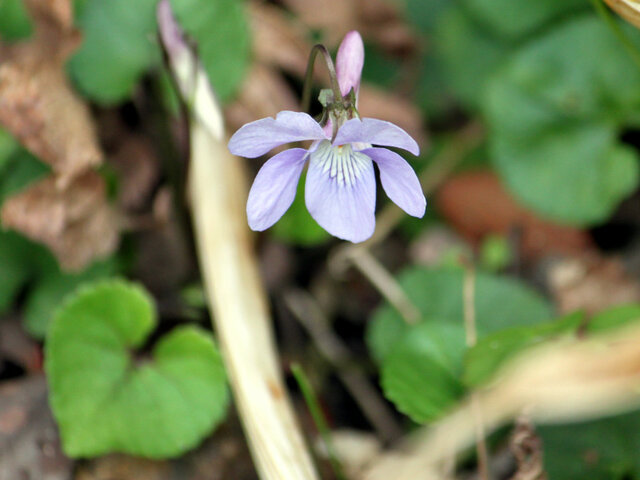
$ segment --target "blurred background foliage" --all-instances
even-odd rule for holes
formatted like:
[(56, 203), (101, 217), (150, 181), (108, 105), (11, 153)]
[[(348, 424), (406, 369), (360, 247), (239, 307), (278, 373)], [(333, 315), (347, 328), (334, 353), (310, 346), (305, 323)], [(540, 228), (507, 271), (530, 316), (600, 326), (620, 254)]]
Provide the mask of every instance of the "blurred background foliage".
[[(601, 332), (636, 321), (640, 315), (640, 195), (638, 190), (640, 107), (640, 32), (595, 8), (590, 0), (331, 0), (320, 14), (315, 1), (171, 0), (178, 19), (193, 40), (216, 93), (224, 103), (229, 132), (252, 120), (298, 107), (307, 54), (315, 41), (334, 49), (345, 32), (359, 28), (365, 40), (366, 56), (360, 102), (361, 114), (397, 122), (421, 142), (422, 156), (408, 159), (420, 175), (428, 197), (426, 218), (390, 220), (391, 233), (372, 248), (419, 314), (411, 323), (358, 273), (333, 268), (340, 245), (312, 220), (304, 205), (302, 181), (293, 207), (258, 243), (263, 272), (273, 302), (279, 341), (286, 358), (299, 358), (314, 374), (336, 427), (370, 428), (328, 364), (307, 351), (310, 340), (284, 305), (292, 287), (310, 291), (338, 336), (352, 351), (363, 376), (374, 380), (395, 410), (390, 416), (405, 432), (443, 417), (473, 388), (491, 381), (501, 365), (524, 349), (552, 339)], [(49, 65), (57, 47), (42, 31), (46, 15), (31, 12), (24, 0), (0, 0), (0, 75), (15, 71), (34, 81), (21, 90), (0, 85), (0, 124), (0, 202), (4, 229), (0, 237), (0, 378), (6, 382), (42, 372), (41, 347), (45, 344), (53, 410), (62, 431), (64, 449), (69, 456), (93, 456), (113, 451), (152, 457), (176, 457), (197, 444), (224, 418), (228, 398), (219, 355), (209, 333), (184, 202), (184, 153), (188, 149), (179, 106), (156, 35), (155, 0), (74, 0), (69, 25), (60, 20), (54, 41), (81, 31), (81, 40)], [(640, 479), (638, 412), (576, 425), (539, 427), (545, 467), (550, 479)], [(47, 131), (67, 119), (60, 112), (85, 111), (93, 132), (76, 134), (99, 152), (92, 164), (63, 168)], [(475, 300), (478, 343), (470, 348), (464, 340), (461, 255), (477, 267)], [(104, 333), (126, 321), (123, 311), (143, 310), (113, 339)], [(106, 402), (114, 405), (102, 420), (87, 412)], [(154, 415), (144, 416), (150, 391), (161, 407)], [(394, 216), (382, 194), (379, 199), (380, 219)], [(1, 336), (21, 339), (22, 351), (7, 347)], [(69, 147), (75, 163), (91, 148)], [(76, 316), (93, 319), (91, 330), (77, 327)], [(116, 400), (108, 395), (115, 384), (127, 393)], [(96, 435), (90, 439), (78, 420), (91, 423)], [(141, 283), (144, 288), (124, 281), (104, 282), (124, 275)], [(71, 144), (77, 130), (53, 136)], [(84, 357), (93, 361), (87, 371), (73, 366)], [(166, 373), (180, 384), (176, 393), (162, 377)], [(229, 460), (246, 464), (246, 447)], [(492, 445), (504, 444), (509, 432), (495, 434)], [(51, 84), (48, 68), (65, 79)], [(57, 445), (61, 468), (71, 468)], [(111, 354), (101, 350), (101, 340), (108, 342)], [(222, 435), (239, 436), (237, 426)], [(99, 248), (97, 239), (114, 238)], [(317, 72), (318, 91), (325, 77)], [(190, 416), (185, 424), (170, 420)], [(0, 464), (9, 457), (0, 450)], [(85, 417), (74, 414), (88, 407)]]

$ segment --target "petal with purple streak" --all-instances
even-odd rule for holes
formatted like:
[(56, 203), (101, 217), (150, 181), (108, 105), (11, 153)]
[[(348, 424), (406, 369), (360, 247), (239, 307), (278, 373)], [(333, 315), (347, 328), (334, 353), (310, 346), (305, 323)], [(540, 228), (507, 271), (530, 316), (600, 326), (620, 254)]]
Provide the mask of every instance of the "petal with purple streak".
[(339, 48), (336, 58), (336, 73), (341, 92), (343, 96), (348, 94), (353, 87), (357, 96), (360, 84), (362, 70), (364, 62), (364, 47), (362, 39), (360, 35), (357, 31), (350, 31), (345, 36)]
[(307, 150), (296, 148), (284, 151), (274, 156), (265, 163), (258, 173), (251, 188), (247, 204), (247, 215), (250, 228), (256, 231), (262, 231), (270, 227), (281, 218), (291, 205), (295, 197), (297, 186), (306, 158)]
[(400, 148), (408, 151), (415, 155), (419, 155), (419, 147), (415, 140), (405, 131), (399, 127), (389, 122), (375, 119), (368, 118), (360, 119), (354, 118), (344, 123), (340, 128), (333, 143), (335, 145), (341, 145), (349, 143), (360, 143), (377, 145)]
[(336, 237), (353, 242), (362, 242), (373, 234), (375, 227), (375, 211), (376, 193), (375, 176), (371, 159), (362, 153), (352, 151), (351, 146), (334, 147), (327, 141), (320, 144), (312, 154), (306, 180), (305, 197), (307, 207), (311, 215), (323, 228)]
[(410, 215), (417, 217), (423, 217), (426, 209), (426, 201), (418, 178), (411, 166), (399, 155), (389, 150), (382, 148), (367, 148), (359, 152), (365, 154), (376, 162), (380, 171), (380, 179), (383, 187), (390, 199), (406, 212)]
[(251, 158), (257, 157), (280, 145), (291, 142), (307, 140), (318, 140), (326, 138), (322, 127), (308, 114), (300, 112), (284, 111), (278, 113), (275, 119), (270, 117), (258, 120), (247, 124), (240, 128), (231, 138), (229, 142), (229, 150), (235, 155)]

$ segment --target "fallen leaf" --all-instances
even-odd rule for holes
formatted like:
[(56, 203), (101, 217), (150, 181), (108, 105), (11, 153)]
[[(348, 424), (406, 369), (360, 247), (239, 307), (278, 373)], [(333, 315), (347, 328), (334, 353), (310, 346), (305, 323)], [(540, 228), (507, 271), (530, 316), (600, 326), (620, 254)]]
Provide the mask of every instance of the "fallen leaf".
[(299, 17), (302, 22), (312, 29), (321, 30), (322, 40), (328, 46), (332, 48), (337, 46), (345, 34), (351, 30), (358, 30), (368, 40), (372, 41), (388, 52), (405, 52), (414, 50), (418, 44), (415, 34), (411, 31), (403, 17), (398, 4), (384, 0), (324, 0), (322, 8), (318, 8), (317, 2), (313, 0), (284, 0), (285, 5), (289, 8)]
[(71, 4), (68, 0), (54, 0), (46, 2), (31, 0), (26, 3), (30, 8), (36, 29), (35, 35), (28, 41), (9, 46), (3, 46), (0, 55), (3, 59), (0, 69), (0, 123), (10, 131), (26, 148), (43, 161), (51, 165), (61, 184), (66, 183), (89, 168), (101, 164), (102, 154), (98, 146), (93, 122), (87, 106), (72, 90), (65, 72), (66, 59), (79, 44), (79, 36), (72, 26), (73, 20)]
[(477, 171), (458, 175), (450, 179), (439, 189), (436, 200), (439, 210), (451, 225), (470, 241), (478, 244), (486, 235), (493, 234), (507, 235), (515, 232), (519, 236), (521, 252), (525, 259), (534, 260), (543, 256), (555, 253), (572, 254), (581, 253), (593, 245), (587, 233), (578, 229), (557, 224), (539, 217), (533, 212), (518, 204), (514, 198), (505, 189), (496, 175), (486, 171)]
[(312, 45), (307, 39), (309, 34), (302, 25), (297, 23), (281, 8), (261, 3), (253, 2), (248, 4), (248, 9), (252, 32), (254, 54), (259, 62), (269, 65), (276, 66), (289, 73), (301, 77), (305, 74), (308, 58)]
[(3, 226), (17, 230), (33, 240), (43, 243), (49, 247), (58, 259), (62, 268), (69, 270), (80, 270), (94, 259), (106, 256), (116, 248), (118, 240), (118, 228), (115, 214), (106, 199), (106, 187), (103, 179), (95, 172), (89, 171), (74, 179), (70, 184), (61, 187), (53, 176), (41, 180), (6, 200), (2, 207), (1, 213)]
[(550, 266), (547, 274), (551, 292), (561, 313), (566, 313), (578, 310), (582, 310), (589, 314), (594, 314), (612, 306), (628, 303), (640, 302), (640, 283), (629, 275), (620, 260), (613, 258), (604, 258), (594, 253), (561, 259)]
[(119, 142), (115, 151), (109, 158), (109, 163), (114, 169), (119, 179), (117, 197), (118, 204), (125, 210), (132, 211), (140, 211), (148, 204), (160, 175), (160, 167), (152, 145), (148, 140), (140, 136), (120, 132)]
[(245, 79), (238, 96), (237, 100), (226, 109), (225, 116), (232, 131), (247, 123), (261, 118), (274, 116), (278, 112), (284, 110), (299, 110), (300, 106), (295, 94), (280, 74), (271, 67), (255, 64)]

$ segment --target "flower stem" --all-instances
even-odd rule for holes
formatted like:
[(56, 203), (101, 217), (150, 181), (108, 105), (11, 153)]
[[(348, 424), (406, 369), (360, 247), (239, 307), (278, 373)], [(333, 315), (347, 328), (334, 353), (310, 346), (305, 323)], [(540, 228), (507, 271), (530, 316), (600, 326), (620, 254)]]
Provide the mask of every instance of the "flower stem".
[(302, 100), (302, 111), (307, 112), (310, 107), (312, 83), (312, 75), (316, 57), (318, 53), (322, 53), (329, 73), (331, 88), (334, 95), (334, 102), (340, 101), (342, 97), (339, 85), (337, 79), (337, 75), (333, 61), (331, 58), (330, 54), (324, 45), (316, 44), (311, 51), (305, 75)]

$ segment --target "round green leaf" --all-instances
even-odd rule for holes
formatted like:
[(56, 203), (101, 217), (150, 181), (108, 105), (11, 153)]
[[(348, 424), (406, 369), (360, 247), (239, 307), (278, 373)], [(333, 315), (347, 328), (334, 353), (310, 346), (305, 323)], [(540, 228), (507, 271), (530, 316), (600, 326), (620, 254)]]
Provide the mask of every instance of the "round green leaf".
[(196, 41), (198, 48), (198, 53), (217, 95), (224, 100), (229, 99), (239, 87), (248, 66), (250, 50), (250, 41), (249, 30), (244, 10), (245, 2), (237, 0), (172, 0), (171, 4), (181, 25)]
[(108, 281), (85, 287), (70, 297), (55, 315), (47, 337), (45, 363), (50, 389), (50, 402), (59, 427), (65, 452), (72, 457), (96, 456), (109, 452), (122, 452), (152, 458), (176, 456), (195, 446), (223, 418), (228, 401), (224, 372), (220, 356), (210, 335), (196, 327), (180, 327), (163, 337), (156, 345), (149, 359), (136, 359), (131, 352), (143, 344), (155, 326), (155, 314), (150, 297), (141, 287), (122, 281)]
[(25, 327), (32, 336), (42, 340), (46, 335), (50, 321), (56, 309), (67, 295), (83, 284), (112, 276), (118, 272), (118, 265), (114, 258), (94, 263), (81, 272), (75, 273), (66, 273), (61, 271), (55, 258), (49, 258), (45, 265), (40, 265), (41, 271), (33, 286), (29, 291), (24, 308)]
[(133, 2), (126, 0), (88, 0), (83, 6), (78, 22), (83, 34), (83, 43), (69, 63), (70, 72), (82, 91), (92, 99), (105, 104), (122, 101), (130, 95), (140, 76), (152, 65), (160, 60), (157, 43), (155, 39), (155, 6), (158, 0), (137, 0)]
[(511, 37), (521, 37), (527, 35), (559, 15), (565, 14), (578, 8), (584, 8), (586, 3), (584, 0), (524, 0), (515, 2), (511, 0), (465, 0), (464, 4), (473, 15), (488, 29), (500, 35)]
[[(84, 35), (84, 42), (69, 64), (72, 75), (82, 91), (93, 100), (107, 104), (121, 101), (130, 96), (139, 79), (149, 68), (160, 64), (160, 49), (156, 36), (156, 21), (155, 8), (158, 0), (137, 0), (133, 2), (126, 0), (86, 0), (82, 7), (78, 20)], [(198, 46), (198, 52), (217, 94), (223, 99), (229, 98), (239, 85), (247, 66), (249, 51), (249, 38), (243, 3), (236, 0), (179, 0), (171, 3), (182, 26), (195, 40)]]
[[(542, 297), (519, 282), (511, 278), (482, 273), (478, 273), (476, 277), (475, 302), (477, 327), (480, 337), (511, 326), (524, 325), (534, 325), (552, 317), (550, 307)], [(463, 325), (463, 303), (462, 298), (464, 272), (460, 269), (431, 269), (420, 267), (413, 267), (399, 274), (398, 281), (409, 298), (422, 314), (424, 322), (436, 319), (456, 325)], [(367, 342), (375, 358), (380, 361), (386, 356), (409, 328), (406, 323), (392, 306), (386, 304), (375, 311), (367, 331)]]
[(465, 106), (477, 110), (481, 104), (489, 77), (511, 51), (513, 47), (495, 36), (490, 30), (481, 28), (462, 8), (454, 6), (444, 13), (434, 32), (434, 44), (438, 61), (434, 64), (441, 68), (445, 83)]
[(381, 382), (386, 397), (392, 401), (398, 409), (419, 423), (430, 421), (441, 415), (461, 397), (464, 391), (463, 387), (459, 380), (465, 348), (465, 334), (462, 326), (445, 323), (431, 322), (419, 324), (409, 329), (397, 343), (382, 363)]
[(32, 24), (24, 4), (23, 0), (0, 0), (0, 37), (7, 41), (14, 41), (26, 38), (30, 36), (33, 30)]
[(563, 222), (581, 225), (593, 224), (606, 218), (623, 198), (633, 191), (638, 182), (638, 158), (633, 150), (620, 144), (618, 135), (624, 124), (640, 105), (640, 70), (631, 67), (631, 60), (615, 36), (594, 16), (585, 16), (562, 25), (524, 48), (493, 78), (488, 87), (485, 109), (491, 129), (490, 141), (493, 162), (507, 185), (522, 202), (548, 217)]

